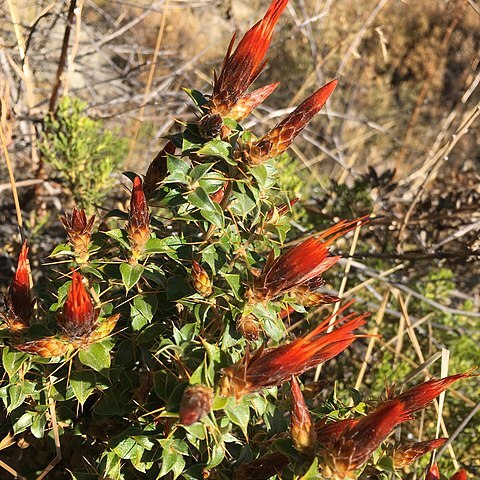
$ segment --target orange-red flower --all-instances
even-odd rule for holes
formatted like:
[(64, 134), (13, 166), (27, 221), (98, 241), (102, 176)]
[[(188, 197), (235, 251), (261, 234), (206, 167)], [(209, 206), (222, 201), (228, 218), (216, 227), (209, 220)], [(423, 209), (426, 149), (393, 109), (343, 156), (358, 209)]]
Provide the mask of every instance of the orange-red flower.
[(461, 469), (453, 475), (450, 479), (451, 480), (467, 480), (467, 474), (466, 470), (462, 469)]
[(131, 198), (128, 224), (126, 228), (131, 249), (133, 259), (137, 259), (143, 254), (146, 243), (150, 237), (151, 230), (150, 228), (149, 213), (145, 195), (143, 190), (142, 181), (139, 176), (136, 176), (133, 181), (133, 188)]
[(98, 310), (95, 311), (93, 303), (83, 284), (83, 279), (81, 274), (77, 272), (73, 272), (72, 277), (72, 282), (68, 291), (66, 300), (64, 304), (63, 309), (57, 320), (62, 330), (69, 339), (82, 339), (88, 337), (95, 329), (97, 325)]
[(248, 31), (236, 47), (235, 51), (231, 54), (235, 38), (235, 34), (229, 45), (219, 76), (214, 79), (214, 85), (212, 97), (209, 106), (210, 112), (219, 114), (223, 117), (230, 116), (238, 120), (244, 117), (273, 91), (277, 84), (269, 85), (244, 96), (246, 91), (265, 66), (264, 58), (270, 44), (275, 25), (289, 0), (273, 0), (264, 17)]
[(79, 263), (84, 263), (88, 261), (89, 255), (89, 247), (93, 226), (95, 219), (95, 214), (88, 221), (84, 210), (74, 206), (71, 214), (64, 213), (66, 215), (59, 217), (66, 230), (68, 235), (70, 244), (73, 246), (75, 254)]
[(155, 190), (157, 189), (160, 183), (164, 180), (168, 173), (167, 162), (167, 154), (174, 155), (176, 148), (173, 142), (169, 141), (159, 153), (155, 157), (150, 164), (145, 175), (143, 188), (146, 198), (151, 199), (154, 195)]
[[(341, 256), (329, 256), (329, 246), (338, 238), (356, 227), (359, 223), (363, 224), (369, 221), (370, 216), (365, 216), (352, 221), (343, 220), (319, 235), (308, 239), (294, 246), (277, 258), (273, 259), (273, 251), (269, 256), (259, 276), (255, 279), (252, 294), (254, 301), (271, 300), (297, 287), (304, 285), (310, 293), (313, 285), (319, 285), (322, 281), (321, 274), (338, 262)], [(300, 291), (300, 295), (308, 292)]]
[[(224, 369), (221, 384), (221, 394), (225, 396), (234, 395), (237, 399), (243, 395), (274, 386), (282, 384), (293, 375), (298, 375), (319, 364), (326, 362), (340, 353), (353, 343), (358, 336), (352, 332), (366, 323), (365, 319), (369, 314), (357, 315), (353, 313), (334, 323), (347, 322), (329, 333), (324, 333), (328, 330), (332, 316), (328, 317), (310, 333), (289, 343), (274, 348), (266, 349), (261, 348), (251, 356), (247, 353), (241, 361)], [(342, 312), (354, 302), (349, 302), (340, 309), (338, 313)]]
[(187, 426), (199, 421), (201, 417), (209, 413), (211, 409), (213, 400), (213, 391), (211, 388), (201, 385), (194, 385), (196, 386), (187, 387), (184, 392), (182, 398), (179, 411), (180, 423)]
[(438, 466), (435, 462), (429, 469), (425, 478), (425, 480), (440, 480), (440, 474)]
[(318, 443), (327, 446), (331, 444), (335, 441), (339, 439), (345, 432), (351, 429), (356, 425), (357, 425), (360, 419), (351, 418), (347, 418), (342, 420), (329, 423), (325, 423), (324, 419), (315, 424), (315, 429)]
[(431, 403), (434, 399), (448, 388), (453, 383), (463, 378), (466, 378), (472, 375), (470, 371), (449, 376), (439, 379), (434, 379), (415, 386), (409, 389), (385, 403), (393, 402), (397, 400), (404, 402), (405, 406), (404, 413), (399, 419), (399, 423), (407, 421), (411, 419), (413, 414), (418, 411), (423, 409)]
[(6, 314), (2, 315), (10, 332), (15, 334), (20, 333), (29, 326), (33, 315), (33, 308), (35, 300), (32, 296), (30, 285), (30, 279), (28, 261), (28, 250), (27, 241), (25, 241), (22, 246), (18, 259), (17, 267), (14, 278), (4, 299), (6, 308)]
[(316, 436), (315, 431), (309, 411), (297, 380), (294, 375), (291, 378), (291, 436), (295, 448), (300, 451), (309, 450), (314, 447), (316, 440)]
[(357, 478), (354, 471), (364, 464), (369, 458), (377, 447), (384, 441), (398, 423), (398, 419), (403, 413), (405, 406), (403, 402), (398, 400), (384, 405), (361, 419), (351, 428), (345, 431), (340, 438), (330, 444), (322, 451), (322, 455), (326, 463), (323, 474), (326, 478), (333, 477), (340, 480), (347, 478)]
[(447, 437), (419, 442), (414, 442), (402, 445), (394, 449), (394, 450), (391, 456), (395, 468), (399, 469), (409, 465), (422, 456), (433, 450), (440, 448), (446, 443)]
[(257, 165), (271, 158), (279, 155), (285, 151), (312, 118), (320, 111), (335, 88), (338, 82), (337, 80), (333, 80), (318, 90), (301, 104), (289, 115), (269, 132), (258, 140), (252, 143), (248, 142), (244, 144), (240, 153), (242, 160), (251, 165)]

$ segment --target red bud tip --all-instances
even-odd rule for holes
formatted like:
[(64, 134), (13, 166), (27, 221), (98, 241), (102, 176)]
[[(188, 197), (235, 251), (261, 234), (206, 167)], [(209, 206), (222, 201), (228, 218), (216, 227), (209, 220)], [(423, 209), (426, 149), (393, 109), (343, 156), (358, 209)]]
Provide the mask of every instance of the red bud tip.
[(13, 335), (21, 332), (30, 325), (31, 320), (33, 316), (33, 306), (35, 301), (32, 297), (32, 293), (30, 287), (30, 274), (28, 262), (28, 247), (26, 239), (22, 246), (18, 259), (17, 268), (13, 280), (5, 297), (6, 312), (3, 316), (5, 320), (7, 327)]
[(232, 118), (239, 119), (243, 118), (269, 95), (276, 88), (275, 84), (264, 87), (248, 95), (243, 95), (251, 84), (264, 68), (264, 57), (269, 47), (275, 25), (289, 0), (273, 0), (264, 17), (248, 31), (236, 47), (235, 51), (231, 53), (235, 38), (235, 34), (231, 41), (218, 78), (215, 78), (212, 98), (209, 105), (211, 113), (217, 113), (224, 117), (232, 115)]
[(291, 434), (294, 447), (299, 451), (311, 450), (314, 446), (316, 441), (316, 436), (309, 411), (297, 380), (294, 375), (291, 378)]
[(67, 337), (74, 339), (81, 338), (89, 336), (96, 327), (96, 319), (99, 313), (95, 311), (91, 298), (85, 289), (82, 276), (78, 272), (74, 271), (72, 275), (72, 280), (63, 309), (62, 314), (58, 316), (58, 322)]
[(467, 480), (467, 474), (466, 470), (462, 469), (461, 469), (453, 475), (450, 479), (451, 480)]
[(425, 480), (440, 480), (440, 474), (438, 466), (435, 462), (429, 469), (425, 478)]

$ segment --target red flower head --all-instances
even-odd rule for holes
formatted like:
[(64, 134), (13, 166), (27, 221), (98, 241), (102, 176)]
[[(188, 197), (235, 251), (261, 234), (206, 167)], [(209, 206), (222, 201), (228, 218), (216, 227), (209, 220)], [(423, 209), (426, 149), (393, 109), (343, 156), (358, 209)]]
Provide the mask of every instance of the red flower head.
[(164, 147), (156, 156), (150, 164), (145, 175), (143, 188), (146, 198), (151, 199), (154, 195), (155, 191), (168, 174), (167, 161), (167, 154), (174, 155), (176, 148), (172, 141), (169, 141)]
[(94, 331), (97, 325), (97, 317), (99, 312), (95, 310), (91, 298), (85, 289), (82, 276), (80, 273), (74, 271), (72, 275), (72, 280), (62, 312), (58, 317), (58, 323), (65, 334), (69, 339), (86, 338)]
[(71, 215), (65, 213), (65, 215), (60, 217), (60, 219), (66, 230), (69, 238), (69, 241), (73, 247), (74, 251), (79, 263), (84, 263), (88, 261), (89, 255), (89, 247), (93, 226), (95, 219), (95, 214), (88, 221), (87, 219), (85, 211), (74, 206)]
[(30, 279), (28, 261), (28, 250), (27, 241), (25, 241), (22, 246), (18, 259), (17, 267), (14, 278), (5, 297), (6, 314), (2, 315), (4, 318), (8, 328), (13, 333), (19, 333), (30, 325), (33, 314), (33, 306), (35, 302), (30, 287)]
[(295, 448), (300, 451), (309, 450), (314, 447), (316, 440), (315, 430), (313, 426), (311, 418), (305, 400), (295, 376), (291, 376), (291, 434), (293, 443)]
[(255, 280), (252, 294), (255, 300), (270, 300), (300, 286), (306, 287), (308, 291), (299, 291), (300, 296), (311, 292), (314, 285), (319, 286), (322, 281), (321, 274), (338, 262), (341, 256), (329, 256), (329, 246), (338, 238), (356, 227), (359, 223), (363, 224), (369, 222), (370, 216), (365, 216), (352, 221), (343, 220), (316, 237), (312, 237), (294, 246), (277, 258), (273, 259), (273, 252), (268, 258), (260, 274)]
[(261, 72), (265, 65), (264, 57), (269, 47), (275, 25), (289, 0), (273, 0), (264, 17), (248, 31), (236, 47), (235, 51), (231, 53), (235, 39), (235, 34), (229, 45), (219, 76), (215, 78), (213, 92), (210, 104), (210, 111), (214, 114), (219, 114), (223, 117), (230, 116), (237, 120), (243, 118), (260, 103), (276, 88), (277, 84), (269, 85), (246, 95), (244, 93)]
[(431, 380), (415, 386), (407, 390), (386, 403), (399, 400), (405, 403), (404, 413), (399, 419), (399, 423), (407, 421), (411, 419), (413, 413), (423, 409), (431, 403), (434, 399), (448, 388), (453, 383), (463, 378), (471, 376), (471, 370), (466, 372), (449, 376), (444, 378)]
[(258, 140), (252, 143), (246, 143), (240, 153), (243, 160), (248, 164), (257, 165), (271, 158), (279, 155), (285, 151), (312, 118), (320, 111), (335, 88), (338, 82), (337, 80), (333, 80), (322, 87), (318, 90), (301, 104), (289, 115), (268, 133)]
[(146, 243), (150, 237), (150, 228), (149, 213), (145, 195), (143, 190), (142, 181), (137, 175), (133, 181), (133, 188), (131, 197), (129, 217), (128, 223), (126, 228), (130, 244), (133, 259), (137, 259), (142, 255)]
[(192, 424), (200, 420), (202, 416), (209, 413), (211, 409), (213, 400), (213, 393), (212, 389), (202, 385), (196, 385), (187, 388), (183, 394), (180, 406), (180, 423), (187, 426)]
[(430, 468), (427, 473), (425, 480), (440, 480), (440, 474), (438, 466), (435, 462)]
[[(221, 381), (221, 394), (225, 396), (235, 395), (237, 399), (243, 395), (282, 384), (293, 375), (298, 375), (319, 364), (326, 362), (340, 353), (353, 343), (358, 336), (352, 332), (365, 324), (366, 313), (356, 317), (355, 312), (334, 323), (346, 322), (345, 324), (329, 333), (324, 333), (328, 330), (332, 316), (328, 317), (310, 333), (289, 343), (270, 349), (260, 349), (251, 356), (247, 354), (241, 361), (223, 370), (223, 377)], [(349, 302), (340, 309), (338, 313), (342, 312), (354, 302)]]
[(450, 479), (451, 480), (467, 480), (467, 474), (466, 470), (462, 469), (461, 469), (453, 475)]
[(357, 478), (354, 474), (355, 470), (365, 463), (375, 450), (387, 437), (398, 423), (398, 418), (402, 415), (405, 405), (399, 400), (384, 405), (361, 419), (351, 428), (344, 432), (340, 438), (328, 445), (322, 453), (326, 463), (324, 472), (324, 476), (328, 478), (333, 476), (337, 479), (342, 480), (346, 478)]
[(326, 423), (323, 419), (315, 424), (315, 429), (317, 438), (317, 442), (322, 444), (326, 446), (331, 445), (335, 441), (339, 439), (345, 432), (353, 428), (361, 419), (348, 418), (336, 422)]
[(395, 468), (399, 469), (409, 465), (422, 456), (430, 452), (443, 446), (447, 439), (445, 438), (441, 438), (419, 442), (410, 443), (396, 447), (391, 456)]

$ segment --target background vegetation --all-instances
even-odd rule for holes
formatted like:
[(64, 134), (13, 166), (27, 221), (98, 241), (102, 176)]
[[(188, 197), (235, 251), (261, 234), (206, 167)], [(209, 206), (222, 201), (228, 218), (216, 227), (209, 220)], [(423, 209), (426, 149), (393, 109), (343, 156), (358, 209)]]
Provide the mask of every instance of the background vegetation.
[[(449, 371), (463, 371), (478, 364), (480, 356), (479, 299), (480, 161), (479, 153), (480, 11), (477, 2), (465, 0), (373, 1), (292, 0), (276, 29), (268, 66), (260, 84), (281, 80), (280, 87), (246, 124), (260, 134), (324, 82), (338, 76), (340, 83), (328, 106), (308, 127), (281, 161), (279, 185), (300, 199), (294, 213), (292, 238), (332, 224), (337, 218), (353, 218), (372, 211), (383, 217), (364, 231), (351, 257), (341, 264), (350, 271), (328, 277), (332, 293), (342, 289), (345, 297), (354, 296), (374, 314), (370, 327), (379, 323), (382, 335), (366, 359), (364, 350), (354, 351), (356, 369), (351, 368), (352, 358), (346, 354), (333, 366), (339, 399), (348, 403), (353, 383), (365, 398), (377, 398), (392, 382), (400, 382), (420, 368), (420, 377), (439, 374), (440, 351), (450, 350)], [(243, 32), (265, 11), (266, 2), (225, 2), (168, 0), (144, 3), (88, 1), (56, 2), (7, 1), (0, 6), (0, 63), (1, 123), (17, 187), (25, 232), (31, 243), (30, 259), (37, 289), (49, 290), (47, 255), (66, 238), (57, 216), (81, 200), (101, 217), (103, 209), (126, 209), (128, 193), (122, 190), (122, 169), (142, 173), (166, 141), (161, 137), (181, 130), (175, 121), (184, 122), (195, 118), (182, 86), (209, 92), (213, 67), (218, 69), (230, 36), (237, 29)], [(442, 413), (449, 434), (461, 427), (451, 450), (444, 453), (439, 462), (445, 473), (453, 472), (456, 462), (480, 476), (480, 429), (478, 413), (463, 426), (462, 420), (480, 409), (478, 382), (465, 382), (454, 388)], [(7, 165), (3, 155), (0, 164), (0, 286), (5, 291), (11, 279), (21, 241)], [(15, 469), (33, 448), (38, 462), (48, 464), (54, 452), (52, 441), (40, 444), (31, 430), (17, 427), (10, 447), (0, 450), (0, 458)], [(437, 420), (432, 408), (419, 423), (415, 437), (431, 438)], [(64, 461), (80, 470), (88, 468), (89, 452), (64, 452)], [(64, 112), (64, 125), (52, 120), (51, 114), (58, 107)], [(110, 160), (85, 167), (85, 157)], [(350, 245), (340, 243), (338, 247), (348, 257)], [(82, 152), (87, 143), (94, 151)], [(359, 368), (365, 358), (365, 372)]]

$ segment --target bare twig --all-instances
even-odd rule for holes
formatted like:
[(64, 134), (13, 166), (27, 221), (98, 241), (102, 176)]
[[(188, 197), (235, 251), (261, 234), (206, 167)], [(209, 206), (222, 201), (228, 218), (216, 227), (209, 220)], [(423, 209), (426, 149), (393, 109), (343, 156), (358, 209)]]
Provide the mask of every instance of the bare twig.
[(60, 56), (58, 63), (55, 80), (49, 103), (49, 112), (54, 113), (56, 109), (59, 91), (62, 85), (63, 80), (62, 78), (67, 59), (67, 53), (69, 45), (69, 40), (72, 27), (74, 20), (77, 3), (77, 0), (71, 0), (70, 2), (62, 45)]

